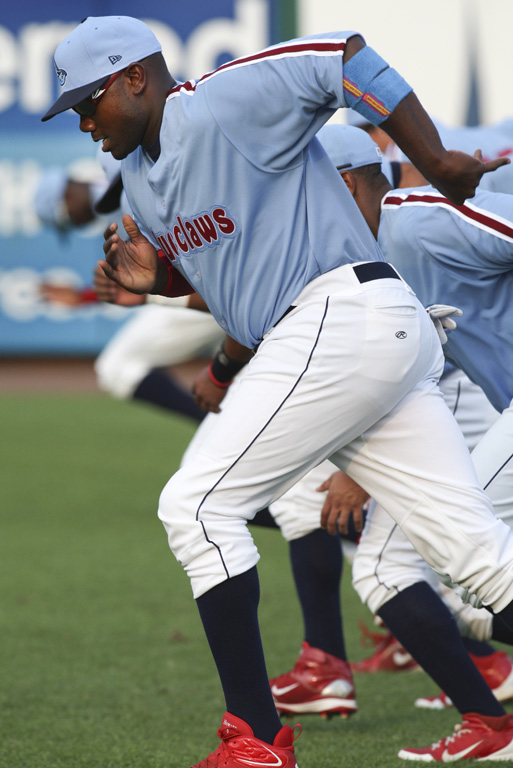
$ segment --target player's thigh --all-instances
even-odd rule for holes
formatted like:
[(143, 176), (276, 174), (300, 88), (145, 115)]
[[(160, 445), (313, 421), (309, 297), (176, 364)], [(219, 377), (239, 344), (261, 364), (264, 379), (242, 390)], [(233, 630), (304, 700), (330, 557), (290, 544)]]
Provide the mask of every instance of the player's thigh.
[(500, 415), (491, 404), (481, 388), (470, 380), (464, 372), (456, 368), (452, 368), (441, 377), (439, 385), (447, 405), (456, 419), (465, 438), (469, 450), (473, 449), (478, 442)]
[(513, 528), (513, 407), (509, 405), (481, 439), (472, 452), (472, 458), (480, 482), (491, 499), (497, 516)]

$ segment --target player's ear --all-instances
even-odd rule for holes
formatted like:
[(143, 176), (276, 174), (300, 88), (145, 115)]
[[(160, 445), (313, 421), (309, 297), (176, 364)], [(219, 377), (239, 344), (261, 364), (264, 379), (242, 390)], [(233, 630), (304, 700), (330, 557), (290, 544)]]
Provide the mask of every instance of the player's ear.
[(340, 174), (351, 194), (354, 197), (356, 193), (356, 188), (357, 184), (355, 175), (348, 171), (341, 171)]
[(144, 64), (138, 62), (130, 65), (126, 70), (124, 74), (129, 84), (131, 91), (136, 95), (143, 92), (147, 85), (148, 75)]

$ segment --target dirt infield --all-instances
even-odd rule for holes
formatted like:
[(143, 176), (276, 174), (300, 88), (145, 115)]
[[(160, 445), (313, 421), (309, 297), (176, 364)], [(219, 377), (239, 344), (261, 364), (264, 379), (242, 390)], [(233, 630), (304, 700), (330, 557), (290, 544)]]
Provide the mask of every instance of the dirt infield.
[[(94, 370), (94, 358), (9, 358), (0, 360), (0, 393), (49, 392), (63, 393), (67, 392), (96, 393), (100, 394), (96, 381)], [(173, 367), (173, 374), (182, 385), (189, 388), (197, 374), (206, 364), (207, 360), (196, 360)]]

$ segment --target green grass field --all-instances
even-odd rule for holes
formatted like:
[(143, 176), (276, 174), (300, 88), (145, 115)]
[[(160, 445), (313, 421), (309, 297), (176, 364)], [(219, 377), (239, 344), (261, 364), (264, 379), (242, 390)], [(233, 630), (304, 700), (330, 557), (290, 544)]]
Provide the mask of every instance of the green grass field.
[[(158, 496), (194, 430), (192, 422), (141, 406), (117, 402), (103, 396), (2, 396), (0, 402), (2, 437), (0, 444), (1, 505), (0, 572), (1, 588), (0, 768), (188, 768), (217, 747), (216, 731), (224, 710), (222, 694), (185, 575), (168, 550), (165, 533), (156, 515)], [(454, 711), (428, 712), (412, 708), (416, 695), (436, 693), (435, 685), (421, 672), (356, 676), (359, 712), (349, 720), (302, 718), (303, 732), (295, 749), (300, 768), (355, 768), (404, 765), (395, 755), (402, 746), (424, 746), (450, 733), (458, 717)], [(261, 552), (261, 624), (270, 675), (282, 673), (292, 666), (302, 641), (302, 627), (288, 563), (286, 543), (276, 531), (253, 529)], [(359, 645), (358, 620), (371, 620), (350, 586), (350, 573), (347, 567), (342, 591), (348, 650), (352, 659), (363, 658), (368, 652)]]

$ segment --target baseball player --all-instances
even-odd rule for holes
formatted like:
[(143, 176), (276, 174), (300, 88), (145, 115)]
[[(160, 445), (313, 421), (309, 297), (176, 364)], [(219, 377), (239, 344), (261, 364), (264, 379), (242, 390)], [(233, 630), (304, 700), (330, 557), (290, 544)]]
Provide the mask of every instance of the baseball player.
[[(480, 488), (460, 431), (436, 387), (444, 363), (438, 336), (427, 313), (395, 270), (385, 263), (373, 237), (314, 134), (339, 107), (353, 107), (384, 126), (421, 172), (457, 205), (473, 194), (482, 174), (502, 164), (446, 150), (411, 88), (354, 32), (337, 32), (291, 41), (225, 65), (198, 81), (176, 84), (166, 68), (158, 42), (147, 26), (130, 17), (89, 17), (61, 42), (54, 59), (62, 93), (43, 120), (73, 107), (80, 116), (80, 127), (122, 162), (123, 182), (134, 217), (122, 219), (131, 242), (123, 242), (113, 226), (106, 232), (104, 272), (133, 292), (182, 295), (196, 289), (224, 330), (244, 347), (259, 347), (199, 451), (167, 482), (158, 507), (173, 553), (186, 569), (223, 688), (227, 709), (218, 733), (222, 743), (200, 766), (248, 767), (266, 763), (285, 768), (295, 767), (293, 731), (279, 721), (270, 690), (258, 627), (258, 553), (247, 528), (246, 519), (281, 495), (312, 467), (329, 457), (394, 514), (431, 564), (476, 594), (513, 628), (513, 538), (507, 525), (495, 519), (489, 500)], [(436, 534), (465, 541), (466, 558), (448, 559), (448, 547), (435, 552)], [(513, 724), (500, 722), (507, 743), (500, 746), (501, 754), (513, 754)], [(492, 727), (484, 748), (498, 755), (498, 731)], [(218, 356), (213, 375), (222, 371), (224, 359)], [(489, 551), (488, 563), (481, 563), (481, 547)], [(432, 435), (419, 444), (418, 434)]]
[[(447, 358), (459, 364), (486, 393), (491, 403), (501, 412), (472, 453), (481, 482), (495, 502), (496, 512), (511, 523), (513, 477), (511, 467), (511, 400), (513, 385), (511, 380), (509, 322), (510, 271), (513, 258), (513, 199), (509, 196), (478, 190), (473, 202), (456, 207), (430, 187), (393, 191), (380, 169), (376, 147), (368, 136), (348, 126), (325, 126), (318, 136), (347, 184), (386, 255), (393, 257), (422, 300), (428, 304), (434, 296), (443, 301), (457, 300), (463, 311), (456, 333), (450, 334), (444, 348)], [(455, 630), (455, 624), (429, 585), (434, 583), (433, 575), (388, 514), (380, 506), (371, 508), (353, 563), (353, 582), (363, 601), (380, 617), (412, 655), (437, 680), (463, 715), (465, 728), (457, 730), (457, 739), (450, 737), (424, 750), (402, 750), (399, 756), (409, 759), (443, 760), (443, 754), (471, 758), (480, 756), (476, 742), (480, 729), (468, 712), (494, 713), (493, 702), (475, 687), (472, 694), (469, 674), (459, 666), (465, 656)], [(460, 606), (456, 619), (480, 639), (512, 640), (496, 615)], [(452, 557), (459, 558), (461, 547), (455, 546)]]

